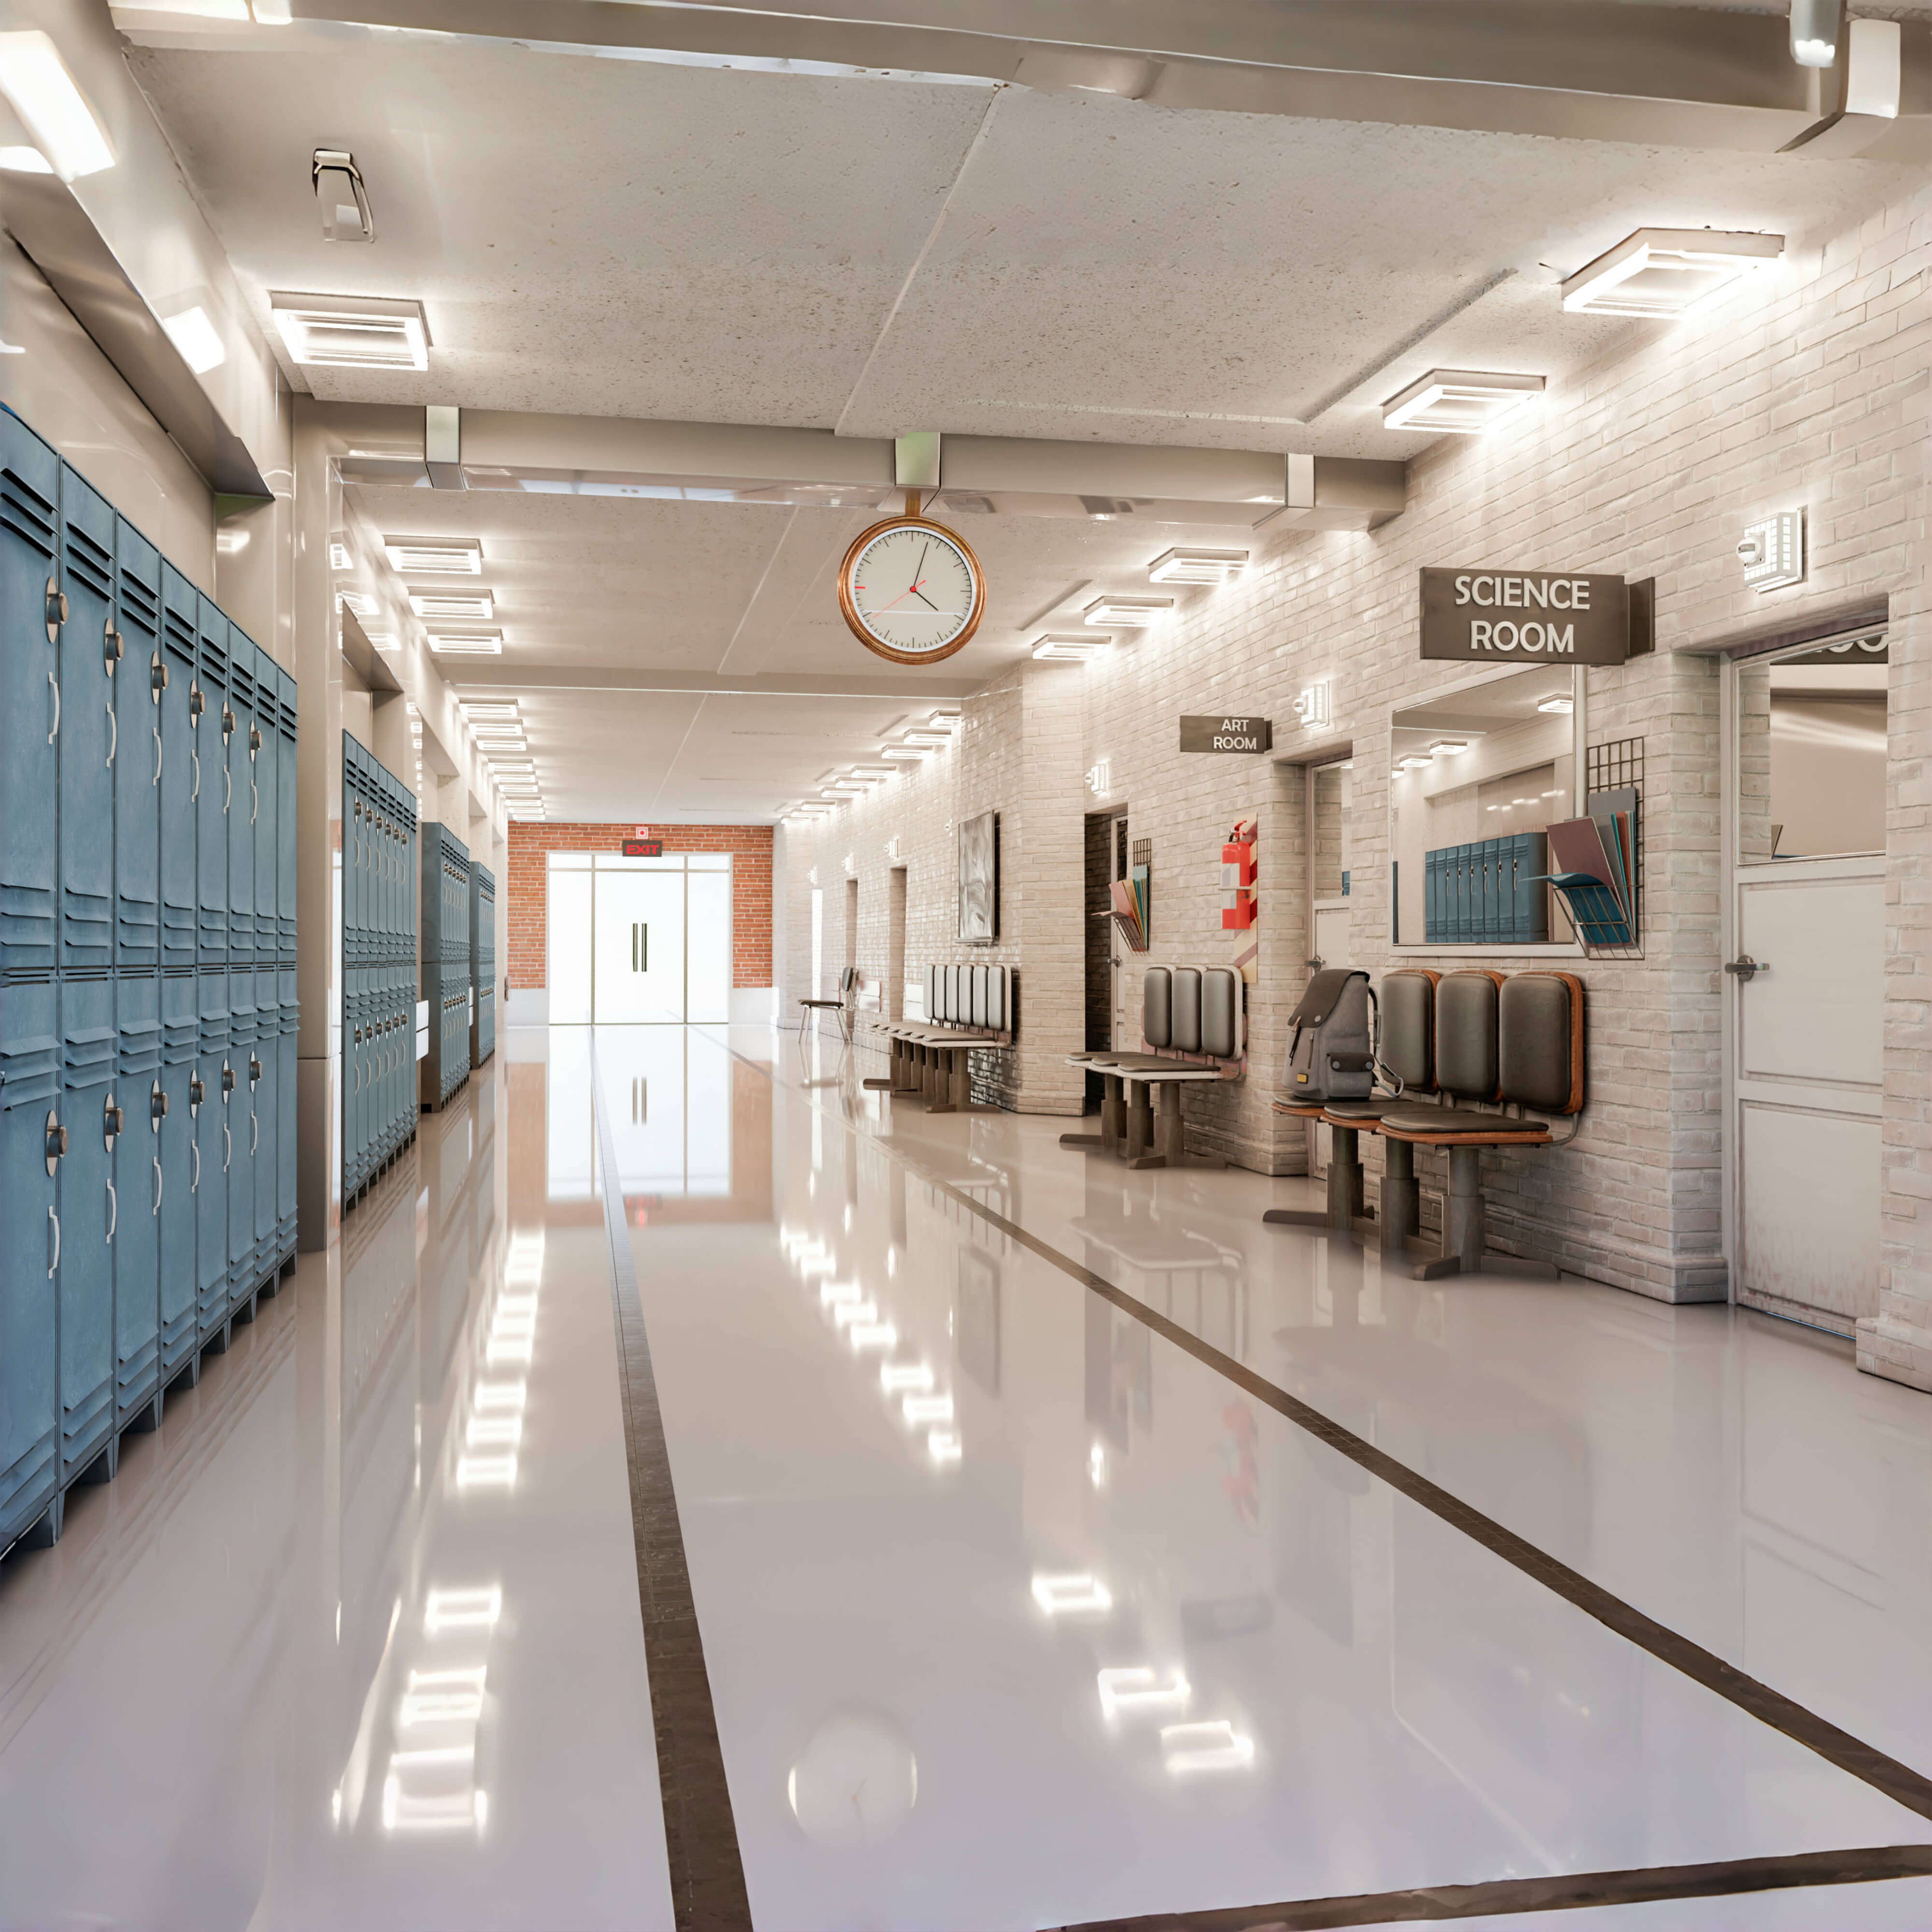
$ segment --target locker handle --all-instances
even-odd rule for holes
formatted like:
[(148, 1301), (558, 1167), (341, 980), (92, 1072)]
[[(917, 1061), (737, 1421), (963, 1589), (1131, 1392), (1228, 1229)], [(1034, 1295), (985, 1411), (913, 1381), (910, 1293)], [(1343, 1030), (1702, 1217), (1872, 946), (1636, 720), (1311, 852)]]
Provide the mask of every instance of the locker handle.
[(106, 755), (106, 764), (110, 768), (113, 764), (118, 746), (118, 722), (112, 704), (110, 699), (106, 708), (110, 728), (110, 741)]
[(150, 688), (152, 700), (158, 706), (168, 682), (168, 668), (158, 649), (151, 663)]
[(59, 729), (61, 709), (60, 688), (55, 674), (50, 670), (47, 679), (53, 696), (52, 721), (47, 739), (49, 745), (54, 743)]
[(153, 786), (158, 787), (163, 767), (164, 746), (162, 737), (158, 727), (153, 728), (152, 734), (156, 757), (153, 776), (151, 782)]
[(190, 802), (198, 800), (200, 772), (198, 746), (190, 752), (194, 771), (194, 778), (190, 796)]
[(251, 1136), (250, 1151), (252, 1156), (257, 1150), (259, 1142), (259, 1118), (251, 1110), (250, 1116)]
[(68, 1131), (58, 1123), (56, 1114), (50, 1111), (46, 1120), (44, 1150), (46, 1170), (50, 1178), (54, 1174), (58, 1161), (64, 1156), (68, 1149)]
[(117, 664), (124, 654), (124, 641), (122, 634), (113, 626), (111, 620), (104, 620), (104, 652), (105, 674), (112, 680)]
[(118, 1196), (113, 1184), (110, 1179), (106, 1184), (109, 1214), (105, 1240), (110, 1245), (112, 1241), (118, 1222)]
[(232, 1136), (229, 1127), (224, 1124), (223, 1129), (224, 1145), (224, 1173), (228, 1172), (232, 1158)]
[(152, 1159), (152, 1167), (154, 1181), (154, 1194), (152, 1212), (158, 1216), (160, 1210), (164, 1191), (164, 1177), (158, 1157)]
[(256, 821), (259, 803), (259, 791), (254, 783), (251, 780), (251, 807), (250, 823), (252, 826)]
[(48, 1278), (52, 1279), (57, 1272), (59, 1264), (61, 1247), (60, 1226), (58, 1215), (52, 1208), (50, 1207), (47, 1210), (51, 1230), (51, 1255), (47, 1270)]
[(190, 1186), (190, 1193), (198, 1192), (200, 1174), (201, 1161), (198, 1143), (191, 1141), (190, 1146), (193, 1166)]
[(232, 773), (224, 764), (223, 772), (224, 784), (224, 810), (225, 814), (232, 808)]

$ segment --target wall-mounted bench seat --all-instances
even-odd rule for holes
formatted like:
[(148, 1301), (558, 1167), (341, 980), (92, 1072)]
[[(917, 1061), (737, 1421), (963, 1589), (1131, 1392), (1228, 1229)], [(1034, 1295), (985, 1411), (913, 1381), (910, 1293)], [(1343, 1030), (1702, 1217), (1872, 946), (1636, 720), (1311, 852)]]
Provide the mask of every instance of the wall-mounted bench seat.
[[(1556, 1280), (1554, 1264), (1488, 1252), (1480, 1162), (1483, 1148), (1562, 1147), (1573, 1140), (1586, 1096), (1585, 992), (1582, 979), (1568, 973), (1537, 970), (1508, 976), (1489, 970), (1463, 970), (1440, 976), (1410, 970), (1385, 976), (1382, 992), (1382, 1034), (1378, 1059), (1400, 1090), (1359, 1102), (1333, 1102), (1312, 1112), (1334, 1131), (1327, 1213), (1312, 1216), (1273, 1210), (1263, 1217), (1270, 1223), (1351, 1229), (1361, 1217), (1361, 1178), (1357, 1136), (1362, 1130), (1381, 1134), (1388, 1158), (1379, 1234), (1385, 1254), (1414, 1238), (1418, 1206), (1412, 1150), (1417, 1145), (1444, 1147), (1450, 1156), (1441, 1252), (1416, 1269), (1420, 1280), (1479, 1270)], [(1277, 1102), (1281, 1111), (1310, 1115), (1311, 1109)], [(1545, 1115), (1573, 1124), (1564, 1134)]]
[(1105, 1082), (1100, 1134), (1063, 1134), (1062, 1145), (1124, 1156), (1132, 1167), (1222, 1167), (1223, 1161), (1187, 1150), (1179, 1090), (1184, 1084), (1238, 1078), (1244, 1070), (1246, 989), (1238, 971), (1220, 966), (1153, 966), (1143, 977), (1143, 1052), (1102, 1049), (1068, 1056), (1068, 1064), (1099, 1073)]
[(873, 1030), (886, 1034), (890, 1052), (890, 1073), (864, 1082), (868, 1088), (924, 1096), (932, 1112), (958, 1111), (970, 1103), (970, 1054), (1011, 1047), (1015, 1035), (1015, 977), (1010, 966), (982, 964), (931, 964), (925, 970), (925, 1018), (871, 1022)]

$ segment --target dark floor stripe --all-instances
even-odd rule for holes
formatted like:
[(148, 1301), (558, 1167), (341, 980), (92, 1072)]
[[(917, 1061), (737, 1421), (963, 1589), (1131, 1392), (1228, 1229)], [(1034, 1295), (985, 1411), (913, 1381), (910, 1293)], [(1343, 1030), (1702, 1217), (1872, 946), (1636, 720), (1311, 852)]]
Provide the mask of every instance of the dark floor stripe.
[(1743, 1894), (1932, 1875), (1932, 1845), (1911, 1845), (1619, 1871), (1532, 1878), (1092, 1922), (1053, 1932), (1318, 1932), (1318, 1929), (1363, 1927)]
[[(1864, 1742), (1649, 1616), (1168, 1318), (932, 1171), (893, 1140), (866, 1137), (938, 1190), (1042, 1259), (1161, 1336), (1366, 1471), (1652, 1655), (1910, 1810), (1932, 1820), (1932, 1780)], [(769, 1065), (740, 1057), (764, 1070), (776, 1084), (789, 1084)], [(856, 1124), (841, 1120), (856, 1136)]]
[(750, 1932), (752, 1920), (675, 1497), (604, 1090), (593, 1070), (593, 1091), (613, 1285), (636, 1558), (672, 1895), (678, 1932)]

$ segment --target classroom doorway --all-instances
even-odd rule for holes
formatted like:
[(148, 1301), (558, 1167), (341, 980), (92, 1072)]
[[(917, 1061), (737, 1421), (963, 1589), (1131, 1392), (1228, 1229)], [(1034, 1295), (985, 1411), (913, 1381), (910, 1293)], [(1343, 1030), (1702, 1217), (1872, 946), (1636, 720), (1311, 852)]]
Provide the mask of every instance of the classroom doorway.
[(547, 902), (548, 972), (551, 1023), (566, 1024), (724, 1023), (729, 1019), (732, 967), (732, 855), (706, 852), (632, 859), (611, 854), (557, 853), (549, 855)]

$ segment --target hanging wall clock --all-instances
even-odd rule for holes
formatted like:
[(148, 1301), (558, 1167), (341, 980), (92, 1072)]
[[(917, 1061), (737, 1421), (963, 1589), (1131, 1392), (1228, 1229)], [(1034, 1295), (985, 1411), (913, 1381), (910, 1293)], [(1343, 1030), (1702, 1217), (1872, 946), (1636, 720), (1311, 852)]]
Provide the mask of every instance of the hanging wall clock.
[(935, 663), (961, 649), (974, 634), (984, 609), (985, 580), (979, 562), (965, 542), (944, 526), (920, 515), (918, 493), (908, 492), (906, 514), (877, 524), (861, 533), (848, 549), (841, 567), (838, 586), (841, 610), (850, 629), (871, 651), (897, 664)]

